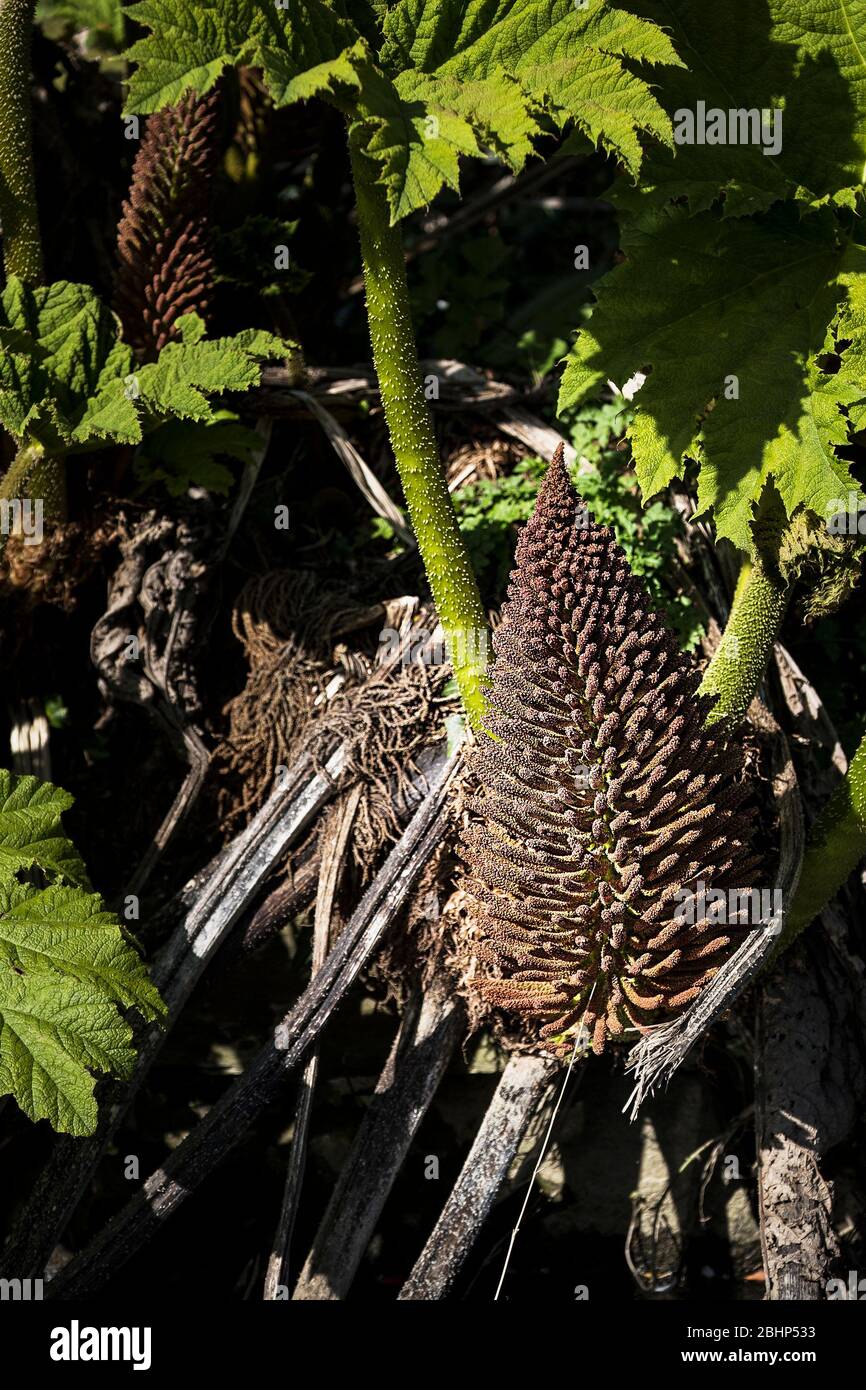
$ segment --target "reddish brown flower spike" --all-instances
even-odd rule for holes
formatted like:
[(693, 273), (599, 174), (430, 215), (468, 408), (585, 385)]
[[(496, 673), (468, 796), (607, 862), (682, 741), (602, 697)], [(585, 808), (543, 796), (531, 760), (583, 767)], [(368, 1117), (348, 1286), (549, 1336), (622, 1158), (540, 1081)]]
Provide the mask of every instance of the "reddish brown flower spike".
[(209, 248), (207, 212), (217, 153), (215, 136), (219, 97), (216, 90), (202, 99), (190, 93), (177, 104), (149, 117), (146, 132), (134, 163), (130, 192), (118, 230), (118, 266), (114, 307), (123, 325), (125, 339), (143, 360), (154, 360), (163, 346), (177, 336), (177, 319), (193, 311), (205, 318), (211, 299), (214, 267)]
[(489, 720), (470, 757), (482, 791), (473, 808), (481, 817), (467, 834), (464, 847), (481, 935), (480, 956), (501, 978), (482, 974), (478, 987), (487, 1003), (535, 1019), (545, 1047), (569, 1053), (580, 1025), (598, 1053), (607, 1040), (666, 1019), (692, 1001), (742, 939), (748, 924), (720, 924), (708, 914), (688, 924), (681, 890), (744, 888), (754, 885), (753, 826), (742, 804), (747, 795), (742, 750), (703, 728), (712, 701), (696, 694), (701, 674), (656, 612), (609, 529), (592, 521), (569, 481), (560, 447), (543, 482), (533, 517), (522, 531), (501, 624), (495, 635)]

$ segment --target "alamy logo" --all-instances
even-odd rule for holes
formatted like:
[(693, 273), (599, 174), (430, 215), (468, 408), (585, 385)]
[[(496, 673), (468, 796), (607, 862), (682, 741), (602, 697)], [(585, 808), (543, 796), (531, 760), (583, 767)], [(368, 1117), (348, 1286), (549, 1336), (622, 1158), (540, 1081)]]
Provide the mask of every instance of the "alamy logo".
[(826, 1288), (828, 1300), (833, 1301), (841, 1300), (862, 1301), (866, 1298), (866, 1279), (860, 1278), (858, 1271), (848, 1270), (847, 1284), (842, 1278), (831, 1278), (827, 1283)]
[(680, 107), (674, 114), (674, 140), (679, 145), (762, 145), (764, 156), (776, 156), (781, 152), (783, 116), (782, 109), (735, 109), (707, 108), (706, 102), (698, 101), (695, 110)]
[(22, 536), (25, 545), (35, 545), (41, 543), (43, 536), (43, 499), (18, 498), (0, 499), (0, 534), (7, 536), (13, 535)]
[(148, 1370), (151, 1365), (151, 1327), (103, 1327), (83, 1326), (74, 1318), (69, 1327), (55, 1327), (51, 1333), (50, 1358), (56, 1361), (119, 1361), (132, 1362), (134, 1370)]
[(866, 497), (851, 491), (846, 499), (837, 497), (826, 504), (827, 526), (831, 535), (866, 535)]
[(455, 629), (450, 635), (450, 643), (446, 640), (441, 624), (431, 631), (418, 628), (409, 633), (392, 627), (383, 628), (379, 634), (383, 657), (400, 660), (402, 665), (409, 666), (418, 663), (426, 665), (440, 665), (452, 660), (457, 666), (478, 664), (486, 668), (490, 658), (490, 635), (488, 631), (476, 629)]
[(43, 1297), (43, 1279), (0, 1278), (0, 1301), (41, 1301)]
[(678, 905), (674, 914), (675, 921), (690, 925), (706, 921), (722, 925), (748, 925), (764, 928), (775, 935), (781, 931), (783, 923), (782, 893), (780, 889), (731, 888), (726, 890), (710, 888), (700, 879), (695, 890), (680, 888), (675, 895)]

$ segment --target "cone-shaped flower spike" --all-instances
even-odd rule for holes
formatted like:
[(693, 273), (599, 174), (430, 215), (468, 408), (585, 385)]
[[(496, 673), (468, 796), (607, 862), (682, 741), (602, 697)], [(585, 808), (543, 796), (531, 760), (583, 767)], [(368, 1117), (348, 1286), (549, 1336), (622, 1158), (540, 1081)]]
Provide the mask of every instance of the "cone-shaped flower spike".
[(130, 192), (118, 230), (118, 271), (115, 290), (115, 308), (123, 324), (125, 337), (143, 360), (155, 360), (161, 348), (178, 335), (177, 319), (193, 311), (205, 318), (212, 296), (215, 271), (208, 243), (207, 209), (218, 155), (217, 128), (219, 93), (215, 90), (202, 99), (188, 94), (178, 104), (151, 115), (135, 161)]
[(690, 1003), (744, 936), (750, 908), (726, 890), (747, 888), (755, 882), (754, 826), (743, 805), (748, 793), (742, 748), (704, 726), (712, 700), (696, 694), (702, 676), (695, 662), (682, 652), (606, 527), (594, 523), (571, 484), (559, 449), (545, 478), (533, 516), (521, 534), (507, 601), (496, 633), (488, 718), (471, 756), (482, 792), (473, 807), (480, 817), (465, 839), (470, 888), (481, 927), (480, 958), (494, 969), (480, 974), (478, 986), (487, 1002), (538, 1021), (540, 1045), (568, 1052), (581, 1025), (599, 1053), (607, 1040), (661, 1021)]

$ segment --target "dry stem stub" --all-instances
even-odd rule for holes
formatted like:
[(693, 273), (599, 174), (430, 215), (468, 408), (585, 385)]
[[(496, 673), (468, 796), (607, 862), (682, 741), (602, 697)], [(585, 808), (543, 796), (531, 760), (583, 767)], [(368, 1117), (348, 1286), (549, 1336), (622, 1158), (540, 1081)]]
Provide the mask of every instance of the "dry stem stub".
[(482, 791), (472, 805), (478, 818), (463, 838), (470, 890), (480, 926), (478, 989), (489, 1006), (517, 1011), (540, 1024), (538, 1046), (568, 1055), (584, 1037), (594, 1050), (670, 1017), (690, 1004), (751, 929), (749, 902), (738, 895), (755, 883), (754, 826), (742, 746), (704, 725), (713, 700), (697, 695), (701, 670), (679, 647), (607, 527), (595, 523), (571, 485), (560, 448), (548, 470), (533, 515), (521, 534), (501, 624), (495, 635), (489, 714), (470, 759)]

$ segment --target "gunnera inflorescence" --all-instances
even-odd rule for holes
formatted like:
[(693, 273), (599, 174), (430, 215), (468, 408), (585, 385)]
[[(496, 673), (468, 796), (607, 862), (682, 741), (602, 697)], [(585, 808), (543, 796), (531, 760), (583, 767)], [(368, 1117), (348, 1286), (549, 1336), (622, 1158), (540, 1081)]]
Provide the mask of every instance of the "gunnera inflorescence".
[(176, 321), (193, 310), (205, 318), (213, 291), (214, 265), (209, 246), (208, 208), (218, 153), (216, 138), (219, 96), (218, 89), (201, 98), (189, 93), (177, 104), (149, 117), (143, 141), (134, 163), (130, 193), (118, 229), (118, 267), (114, 305), (124, 327), (124, 337), (143, 361), (154, 360), (163, 346), (177, 335)]
[(580, 1029), (598, 1053), (608, 1041), (668, 1018), (691, 1002), (741, 941), (748, 926), (711, 912), (684, 911), (687, 892), (700, 904), (702, 887), (742, 889), (754, 881), (753, 829), (742, 748), (704, 725), (713, 700), (697, 694), (701, 671), (680, 649), (607, 527), (595, 523), (571, 486), (560, 447), (545, 477), (533, 516), (522, 532), (500, 627), (496, 630), (488, 718), (469, 758), (481, 790), (471, 806), (478, 816), (464, 838), (469, 893), (480, 934), (478, 989), (487, 1005), (516, 1011), (541, 1025), (538, 1038), (548, 1050), (570, 1052)]

